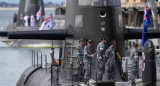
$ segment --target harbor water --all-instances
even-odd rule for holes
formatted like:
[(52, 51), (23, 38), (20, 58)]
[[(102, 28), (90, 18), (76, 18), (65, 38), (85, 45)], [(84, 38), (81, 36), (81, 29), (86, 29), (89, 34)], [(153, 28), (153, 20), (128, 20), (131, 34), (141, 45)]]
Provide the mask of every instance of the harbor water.
[(32, 65), (32, 50), (37, 51), (45, 55), (47, 55), (48, 62), (51, 62), (51, 57), (49, 56), (52, 51), (51, 50), (51, 49), (34, 48), (21, 48), (5, 47), (0, 47), (0, 86), (16, 86), (16, 84), (21, 75), (23, 71)]
[[(11, 47), (7, 45), (4, 43), (0, 42), (0, 86), (16, 86), (16, 84), (22, 73), (22, 72), (30, 66), (32, 65), (31, 59), (32, 53), (33, 50), (41, 53), (47, 55), (48, 62), (52, 61), (51, 60), (50, 55), (51, 51), (52, 53), (51, 49), (47, 48), (48, 49), (38, 48), (17, 48)], [(0, 31), (4, 31), (7, 26), (8, 25), (13, 23), (13, 19), (14, 13), (18, 13), (18, 9), (12, 9), (14, 10), (9, 9), (3, 10), (1, 8), (0, 13)], [(51, 12), (54, 16), (55, 12), (55, 9), (53, 8), (54, 9), (45, 10), (45, 12), (46, 18)]]

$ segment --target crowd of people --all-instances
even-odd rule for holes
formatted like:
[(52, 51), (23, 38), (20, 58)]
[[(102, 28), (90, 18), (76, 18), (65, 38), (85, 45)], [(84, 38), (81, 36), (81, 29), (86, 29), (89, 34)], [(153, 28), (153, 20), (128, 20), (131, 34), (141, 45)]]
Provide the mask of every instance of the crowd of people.
[(35, 18), (33, 14), (31, 16), (27, 15), (25, 15), (23, 19), (24, 19), (24, 26), (35, 26)]
[[(97, 49), (97, 54), (96, 54), (98, 59), (97, 72), (97, 77), (98, 81), (101, 81), (102, 79), (102, 77), (105, 71), (105, 65), (107, 62), (108, 66), (107, 64), (108, 68), (107, 66), (108, 70), (107, 68), (108, 75), (108, 79), (114, 79), (114, 73), (115, 69), (114, 65), (115, 59), (114, 60), (115, 56), (114, 57), (115, 53), (115, 48), (117, 43), (115, 42), (117, 41), (113, 41), (110, 43), (110, 47), (106, 50), (105, 51), (106, 47), (107, 37), (103, 37), (101, 42), (98, 44)], [(83, 80), (82, 76), (83, 72), (83, 67), (85, 71), (84, 78), (84, 83), (87, 84), (88, 80), (92, 79), (91, 78), (91, 65), (92, 61), (91, 63), (93, 57), (95, 57), (95, 53), (94, 55), (92, 48), (92, 42), (93, 44), (92, 40), (88, 40), (87, 43), (86, 47), (85, 45), (85, 41), (84, 39), (80, 39), (79, 44), (80, 42), (80, 46), (78, 48), (79, 53), (78, 57), (79, 69), (79, 80), (81, 81)]]
[[(79, 41), (78, 52), (79, 52), (78, 57), (79, 68), (78, 69), (78, 76), (79, 81), (83, 81), (84, 79), (84, 84), (89, 84), (88, 82), (91, 78), (91, 68), (92, 58), (97, 57), (98, 61), (97, 68), (97, 80), (101, 82), (106, 69), (107, 75), (108, 76), (106, 76), (108, 80), (113, 80), (115, 79), (115, 75), (116, 71), (115, 72), (116, 60), (116, 47), (117, 43), (114, 40), (110, 42), (110, 46), (107, 48), (106, 44), (107, 42), (107, 37), (102, 37), (102, 39), (100, 43), (97, 46), (96, 54), (93, 53), (92, 46), (92, 40), (88, 40), (87, 43), (86, 47), (85, 45), (85, 41), (84, 39), (80, 39)], [(138, 51), (138, 44), (135, 44), (134, 47), (133, 51), (131, 53), (131, 60), (134, 65), (133, 64), (132, 69), (131, 67), (133, 73), (131, 75), (132, 79), (131, 77), (132, 84), (134, 84), (138, 73), (137, 74), (138, 66), (138, 58), (139, 60)], [(82, 77), (84, 74), (84, 78)], [(104, 66), (106, 65), (107, 67)]]
[[(24, 17), (21, 13), (20, 20), (20, 26), (25, 26), (25, 27), (29, 26), (34, 27), (34, 26), (38, 26), (40, 22), (40, 20), (37, 20), (36, 15), (30, 14), (32, 15), (27, 14), (26, 13)], [(13, 17), (13, 22), (14, 28), (16, 26), (17, 20), (18, 17), (16, 13), (15, 13)]]

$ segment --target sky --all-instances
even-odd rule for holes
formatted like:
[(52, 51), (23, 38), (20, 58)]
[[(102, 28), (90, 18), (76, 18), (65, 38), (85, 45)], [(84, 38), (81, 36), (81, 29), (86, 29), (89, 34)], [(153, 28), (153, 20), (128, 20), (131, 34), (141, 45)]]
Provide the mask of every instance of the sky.
[[(45, 4), (46, 3), (49, 2), (56, 3), (60, 3), (65, 1), (67, 0), (43, 0)], [(16, 3), (16, 4), (20, 2), (20, 0), (0, 0), (0, 1), (4, 1), (10, 3)]]

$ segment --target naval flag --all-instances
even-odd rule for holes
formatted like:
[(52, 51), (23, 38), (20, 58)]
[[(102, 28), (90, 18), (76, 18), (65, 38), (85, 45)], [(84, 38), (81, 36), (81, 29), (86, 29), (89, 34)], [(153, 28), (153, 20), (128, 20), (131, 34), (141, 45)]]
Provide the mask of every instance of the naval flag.
[(50, 16), (44, 20), (44, 21), (41, 26), (39, 30), (48, 30), (52, 28), (52, 14), (50, 14)]
[(147, 27), (148, 29), (151, 25), (149, 12), (147, 4), (148, 0), (146, 0), (145, 5), (144, 15), (143, 26), (142, 39), (142, 47), (143, 47), (146, 41), (145, 34), (146, 31), (147, 33)]
[[(151, 25), (149, 12), (147, 4), (148, 0), (146, 0), (145, 5), (144, 15), (143, 26), (142, 39), (142, 50), (146, 41), (145, 34), (146, 31), (147, 33), (147, 27), (148, 29)], [(144, 64), (145, 57), (143, 49), (142, 51), (142, 71), (144, 71), (145, 67), (145, 62)]]
[(39, 20), (41, 16), (41, 6), (40, 8), (36, 14), (36, 19)]

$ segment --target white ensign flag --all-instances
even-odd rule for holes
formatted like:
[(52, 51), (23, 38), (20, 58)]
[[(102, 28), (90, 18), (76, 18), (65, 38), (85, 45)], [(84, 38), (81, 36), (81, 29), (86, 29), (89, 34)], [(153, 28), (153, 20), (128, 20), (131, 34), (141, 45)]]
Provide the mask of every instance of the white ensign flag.
[(39, 30), (50, 30), (52, 27), (52, 14), (47, 18), (45, 19), (41, 26)]

